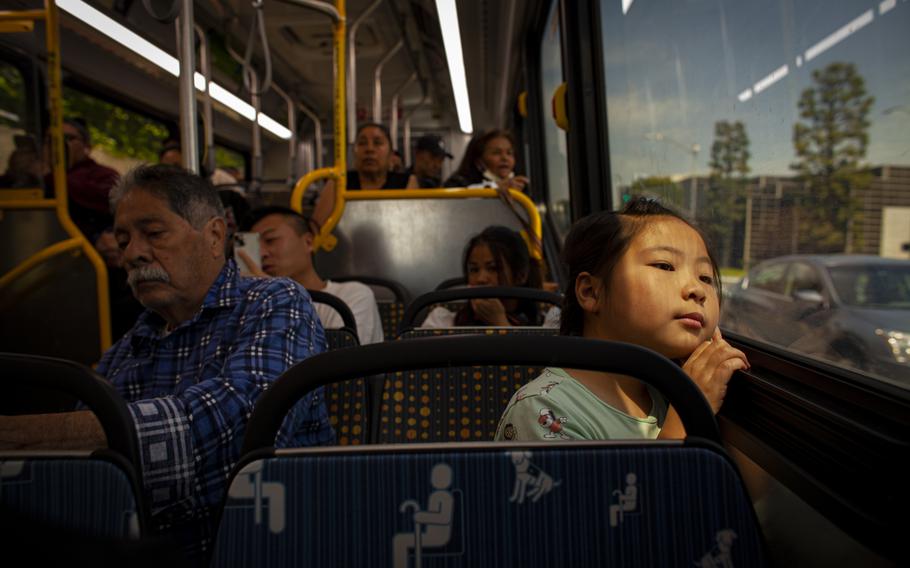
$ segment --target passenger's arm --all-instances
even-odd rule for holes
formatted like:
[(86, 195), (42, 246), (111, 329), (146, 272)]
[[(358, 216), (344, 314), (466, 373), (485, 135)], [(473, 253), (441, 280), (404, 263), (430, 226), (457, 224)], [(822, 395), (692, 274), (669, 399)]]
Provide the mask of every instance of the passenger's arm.
[(107, 447), (107, 440), (104, 432), (95, 415), (89, 410), (63, 413), (14, 416), (0, 416), (0, 450), (91, 450)]
[(359, 343), (363, 345), (382, 342), (383, 336), (380, 316), (374, 294), (370, 288), (365, 285), (361, 284), (356, 288), (357, 294), (349, 299), (349, 307), (354, 316), (357, 326)]
[(408, 181), (405, 189), (416, 189), (420, 187), (419, 182), (416, 176), (412, 174), (408, 177)]
[[(684, 370), (701, 390), (715, 414), (720, 411), (727, 389), (727, 384), (735, 371), (750, 368), (744, 352), (734, 348), (723, 339), (718, 327), (711, 339), (698, 346), (683, 366)], [(686, 434), (678, 413), (670, 406), (658, 439), (676, 439), (685, 438)]]
[(324, 225), (334, 208), (335, 202), (335, 187), (334, 180), (329, 180), (323, 188), (318, 197), (314, 208), (313, 219), (318, 223), (320, 227)]
[(499, 299), (492, 298), (486, 299), (478, 299), (470, 300), (472, 309), (477, 317), (489, 325), (494, 326), (511, 326), (507, 313), (503, 304)]
[(539, 441), (556, 442), (571, 439), (588, 439), (591, 437), (583, 433), (578, 422), (573, 419), (571, 408), (565, 407), (551, 397), (542, 395), (533, 395), (516, 402), (508, 407), (501, 418), (495, 436), (495, 441)]
[[(202, 495), (221, 495), (231, 468), (238, 460), (246, 423), (258, 398), (288, 367), (325, 349), (324, 332), (303, 289), (287, 279), (262, 280), (259, 298), (250, 303), (236, 333), (234, 344), (225, 346), (229, 351), (215, 377), (203, 380), (177, 395), (137, 401), (128, 405), (137, 427), (146, 489), (152, 497), (153, 508), (159, 508), (193, 495), (199, 487)], [(306, 396), (289, 414), (282, 428), (281, 441), (287, 442), (297, 432), (303, 432), (302, 445), (316, 445), (331, 442), (334, 437), (319, 390)]]

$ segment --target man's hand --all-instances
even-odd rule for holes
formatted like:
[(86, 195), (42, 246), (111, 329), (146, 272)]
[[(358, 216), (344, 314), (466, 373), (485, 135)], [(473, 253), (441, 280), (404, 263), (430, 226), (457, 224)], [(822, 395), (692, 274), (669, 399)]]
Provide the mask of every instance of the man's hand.
[(502, 326), (510, 326), (511, 324), (507, 317), (505, 308), (502, 302), (498, 299), (493, 298), (491, 299), (477, 299), (471, 300), (471, 306), (476, 317), (489, 325)]
[(718, 327), (711, 339), (698, 346), (685, 363), (682, 368), (698, 386), (708, 401), (715, 414), (719, 411), (727, 391), (727, 384), (733, 373), (738, 370), (748, 369), (750, 366), (744, 352), (734, 348), (723, 339)]

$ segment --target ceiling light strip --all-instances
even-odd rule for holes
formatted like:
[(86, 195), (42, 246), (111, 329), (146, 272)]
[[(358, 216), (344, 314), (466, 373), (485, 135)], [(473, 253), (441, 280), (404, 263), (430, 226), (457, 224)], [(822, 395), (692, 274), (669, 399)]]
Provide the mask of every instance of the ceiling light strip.
[(465, 133), (473, 133), (473, 126), (467, 86), (460, 29), (455, 0), (436, 0), (436, 4), (448, 65), (460, 128)]

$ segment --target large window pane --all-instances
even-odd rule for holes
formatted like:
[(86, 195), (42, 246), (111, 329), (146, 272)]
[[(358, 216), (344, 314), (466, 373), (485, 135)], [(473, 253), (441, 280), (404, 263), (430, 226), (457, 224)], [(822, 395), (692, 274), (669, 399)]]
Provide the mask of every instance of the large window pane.
[(8, 62), (0, 61), (0, 173), (0, 188), (35, 188), (41, 186), (41, 162), (36, 133), (27, 131), (30, 127), (35, 128), (28, 119), (25, 91), (25, 82), (20, 70)]
[[(601, 5), (612, 179), (617, 199), (637, 194), (657, 195), (697, 221), (706, 232), (722, 266), (727, 298), (722, 326), (826, 360), (910, 385), (910, 306), (907, 302), (907, 273), (910, 262), (910, 140), (910, 3), (893, 0), (807, 0), (774, 2), (681, 0), (603, 0)], [(773, 258), (785, 263), (775, 267), (764, 263)]]
[(553, 0), (541, 46), (541, 79), (542, 87), (541, 98), (544, 107), (543, 128), (547, 175), (548, 199), (548, 206), (560, 239), (564, 238), (571, 224), (571, 211), (569, 205), (569, 186), (566, 133), (558, 128), (550, 113), (552, 97), (557, 88), (564, 82), (558, 1)]

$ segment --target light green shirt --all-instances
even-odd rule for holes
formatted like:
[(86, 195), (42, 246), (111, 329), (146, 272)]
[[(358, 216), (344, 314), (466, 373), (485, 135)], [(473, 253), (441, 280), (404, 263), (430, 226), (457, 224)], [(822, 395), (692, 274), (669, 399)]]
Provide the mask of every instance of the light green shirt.
[(517, 391), (511, 399), (498, 425), (495, 440), (524, 441), (595, 440), (626, 439), (656, 439), (667, 414), (668, 404), (662, 395), (649, 386), (648, 390), (652, 400), (652, 407), (647, 418), (635, 418), (607, 404), (564, 370), (557, 368), (546, 368), (541, 375)]

